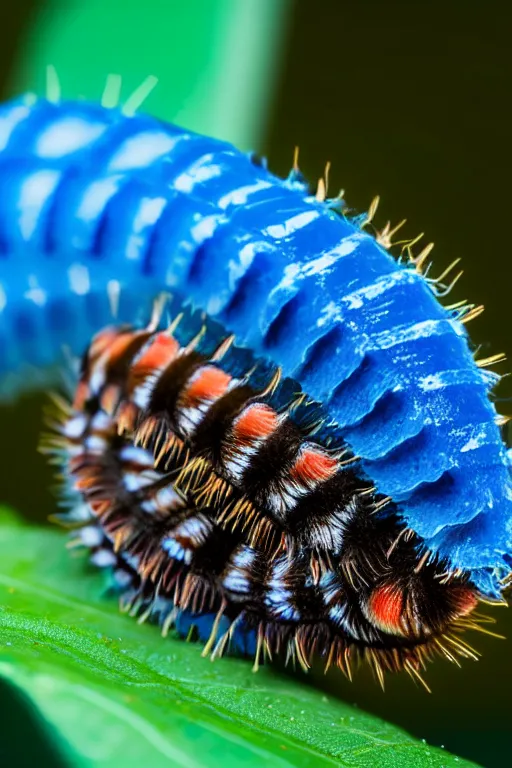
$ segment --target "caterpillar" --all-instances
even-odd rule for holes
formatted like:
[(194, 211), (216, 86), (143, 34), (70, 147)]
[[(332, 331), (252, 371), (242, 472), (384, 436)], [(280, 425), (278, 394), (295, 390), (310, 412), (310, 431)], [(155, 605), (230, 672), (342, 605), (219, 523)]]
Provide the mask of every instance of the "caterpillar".
[[(475, 361), (466, 326), (483, 308), (465, 303), (442, 306), (458, 275), (448, 284), (455, 261), (437, 278), (431, 278), (430, 244), (418, 251), (416, 238), (399, 242), (397, 258), (392, 246), (398, 227), (375, 228), (376, 200), (363, 215), (352, 215), (341, 196), (328, 198), (326, 180), (321, 178), (315, 194), (301, 174), (297, 162), (286, 180), (272, 175), (261, 160), (222, 143), (133, 112), (133, 98), (128, 109), (62, 100), (54, 84), (47, 98), (24, 97), (0, 107), (0, 249), (1, 373), (22, 372), (26, 365), (54, 365), (64, 343), (77, 354), (110, 319), (113, 303), (118, 322), (140, 330), (157, 293), (172, 290), (174, 312), (185, 311), (181, 331), (184, 348), (196, 337), (197, 309), (205, 313), (211, 339), (236, 337), (230, 370), (211, 360), (218, 386), (239, 378), (261, 395), (268, 426), (285, 424), (294, 447), (319, 458), (306, 460), (302, 480), (313, 465), (333, 474), (332, 480), (299, 482), (308, 501), (342, 474), (349, 485), (339, 504), (356, 495), (355, 531), (360, 523), (384, 527), (381, 541), (391, 538), (387, 552), (404, 530), (392, 553), (439, 584), (468, 590), (474, 599), (500, 602), (511, 571), (511, 484), (509, 455), (500, 434), (501, 421), (488, 394), (500, 377), (488, 369), (500, 356)], [(146, 450), (160, 472), (158, 457), (164, 438), (173, 441), (190, 514), (204, 515), (227, 536), (243, 536), (245, 545), (265, 548), (260, 532), (276, 558), (284, 545), (304, 577), (300, 554), (313, 548), (316, 562), (323, 562), (322, 546), (344, 548), (348, 532), (311, 526), (311, 513), (292, 527), (279, 489), (260, 482), (263, 466), (255, 467), (259, 452), (241, 457), (255, 477), (244, 487), (248, 476), (222, 464), (227, 455), (204, 458), (168, 412), (166, 422), (154, 419), (134, 432), (125, 448)], [(112, 418), (131, 434), (130, 396), (120, 416), (117, 387), (129, 387), (129, 364), (93, 414), (87, 398), (75, 401), (77, 416)], [(321, 410), (321, 427), (302, 428), (284, 414), (284, 382), (291, 382)], [(251, 373), (254, 362), (282, 375), (283, 387), (271, 378), (261, 387)], [(109, 464), (123, 449), (109, 440), (102, 448)], [(251, 523), (242, 530), (240, 508), (252, 509)], [(82, 393), (98, 382), (84, 370)], [(265, 588), (266, 579), (256, 568), (255, 592)], [(256, 644), (275, 646), (256, 630)], [(315, 565), (308, 564), (312, 580), (318, 579)], [(222, 492), (231, 496), (222, 512)], [(343, 469), (343, 450), (351, 463)], [(283, 403), (273, 402), (278, 389)], [(181, 378), (173, 384), (181, 392)], [(215, 354), (215, 343), (205, 358)]]

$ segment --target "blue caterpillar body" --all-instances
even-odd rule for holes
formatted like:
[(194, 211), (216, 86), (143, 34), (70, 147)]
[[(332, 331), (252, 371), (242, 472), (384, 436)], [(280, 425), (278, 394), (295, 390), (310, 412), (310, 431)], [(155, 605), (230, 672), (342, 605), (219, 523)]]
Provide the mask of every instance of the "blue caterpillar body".
[(93, 332), (111, 319), (107, 287), (114, 284), (120, 288), (118, 319), (131, 321), (146, 314), (156, 293), (167, 288), (193, 306), (202, 309), (236, 335), (237, 344), (282, 368), (284, 374), (298, 381), (309, 396), (321, 402), (380, 493), (391, 496), (408, 526), (418, 533), (431, 551), (445, 557), (454, 568), (469, 570), (478, 589), (497, 598), (510, 569), (512, 546), (512, 487), (510, 465), (489, 393), (497, 377), (477, 367), (462, 322), (439, 303), (431, 284), (412, 263), (400, 263), (362, 226), (364, 219), (351, 219), (311, 195), (298, 172), (281, 181), (255, 160), (228, 145), (143, 116), (126, 117), (121, 111), (80, 102), (31, 101), (23, 98), (0, 107), (0, 373), (21, 370), (25, 364), (48, 365), (57, 362), (63, 343), (80, 353)]

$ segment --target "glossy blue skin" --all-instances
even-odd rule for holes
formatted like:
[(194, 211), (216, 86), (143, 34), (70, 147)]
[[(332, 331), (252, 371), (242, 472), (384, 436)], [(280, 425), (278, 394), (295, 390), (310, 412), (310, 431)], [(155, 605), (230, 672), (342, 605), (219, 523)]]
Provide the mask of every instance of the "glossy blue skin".
[(494, 378), (475, 366), (464, 327), (440, 305), (423, 276), (399, 264), (358, 225), (311, 198), (298, 179), (280, 180), (227, 144), (143, 117), (125, 117), (121, 112), (79, 102), (28, 104), (22, 99), (0, 107), (0, 305), (1, 309), (0, 372), (22, 370), (24, 366), (56, 363), (63, 342), (79, 353), (95, 330), (111, 320), (105, 285), (115, 278), (122, 286), (119, 320), (143, 321), (155, 292), (168, 287), (236, 333), (237, 342), (282, 368), (285, 375), (295, 378), (310, 396), (322, 402), (381, 493), (392, 496), (410, 527), (455, 567), (471, 570), (474, 583), (487, 595), (499, 596), (512, 548), (512, 485), (508, 458), (488, 395)]

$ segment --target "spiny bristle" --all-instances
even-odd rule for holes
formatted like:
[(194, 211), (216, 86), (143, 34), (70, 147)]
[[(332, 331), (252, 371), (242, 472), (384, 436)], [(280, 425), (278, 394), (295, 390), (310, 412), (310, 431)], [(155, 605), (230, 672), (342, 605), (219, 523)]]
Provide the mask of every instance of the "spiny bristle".
[(122, 80), (121, 75), (111, 73), (107, 77), (101, 99), (101, 105), (108, 109), (116, 108), (119, 103)]
[(390, 222), (388, 221), (383, 229), (377, 232), (376, 237), (376, 241), (382, 246), (386, 249), (390, 249), (394, 244), (392, 240), (393, 236), (405, 225), (407, 219), (403, 219), (396, 225), (392, 227)]
[(57, 71), (54, 65), (48, 64), (46, 68), (46, 99), (50, 102), (57, 104), (60, 100), (61, 96), (61, 89), (60, 82)]
[(476, 318), (481, 314), (482, 314), (485, 308), (484, 305), (478, 305), (471, 309), (460, 317), (459, 319), (461, 323), (465, 324)]
[(134, 115), (157, 85), (158, 83), (158, 78), (154, 76), (148, 76), (132, 93), (125, 102), (122, 108), (123, 114), (130, 117)]
[(371, 224), (374, 218), (380, 203), (380, 195), (376, 195), (372, 200), (367, 213), (364, 221), (361, 226), (363, 228)]

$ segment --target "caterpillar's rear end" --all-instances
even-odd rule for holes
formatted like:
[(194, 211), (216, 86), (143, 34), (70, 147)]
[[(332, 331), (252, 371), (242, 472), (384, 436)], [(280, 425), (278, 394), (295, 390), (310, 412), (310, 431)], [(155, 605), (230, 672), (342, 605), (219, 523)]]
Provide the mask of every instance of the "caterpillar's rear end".
[[(480, 311), (468, 305), (445, 307), (439, 301), (451, 278), (425, 278), (429, 250), (406, 243), (398, 260), (390, 254), (391, 227), (372, 234), (372, 214), (350, 219), (341, 200), (325, 199), (325, 184), (312, 196), (296, 167), (285, 181), (273, 177), (262, 164), (226, 145), (153, 120), (79, 102), (20, 101), (4, 106), (0, 118), (0, 283), (2, 287), (3, 371), (54, 362), (63, 342), (80, 352), (116, 309), (117, 325), (94, 337), (86, 353), (74, 403), (59, 419), (58, 451), (72, 484), (85, 502), (83, 538), (98, 563), (112, 566), (132, 608), (160, 618), (164, 627), (196, 625), (211, 652), (219, 653), (229, 644), (257, 655), (283, 653), (307, 666), (315, 652), (349, 672), (351, 657), (367, 656), (376, 670), (406, 668), (414, 675), (432, 653), (473, 655), (458, 632), (483, 620), (474, 610), (478, 600), (499, 601), (510, 570), (512, 492), (509, 461), (489, 392), (498, 377), (474, 360), (464, 324)], [(166, 329), (163, 321), (144, 327), (156, 294), (172, 291), (171, 313), (182, 321)]]

